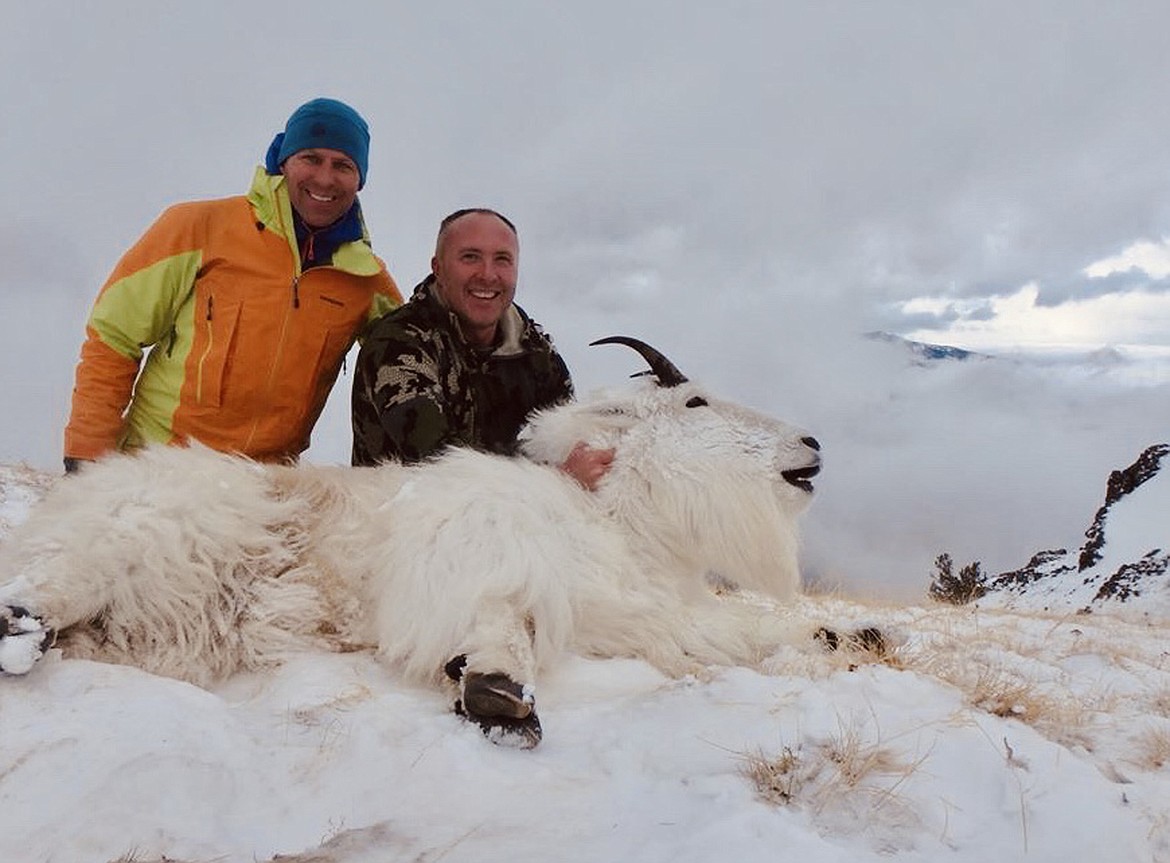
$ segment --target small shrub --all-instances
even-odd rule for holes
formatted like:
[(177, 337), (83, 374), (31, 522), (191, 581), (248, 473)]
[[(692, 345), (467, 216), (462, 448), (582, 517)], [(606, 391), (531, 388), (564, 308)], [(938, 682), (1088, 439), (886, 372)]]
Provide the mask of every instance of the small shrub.
[(985, 595), (987, 591), (986, 578), (982, 571), (980, 562), (976, 561), (961, 568), (957, 576), (953, 572), (953, 561), (948, 553), (938, 555), (935, 562), (936, 572), (929, 588), (929, 594), (935, 600), (956, 605), (964, 605)]

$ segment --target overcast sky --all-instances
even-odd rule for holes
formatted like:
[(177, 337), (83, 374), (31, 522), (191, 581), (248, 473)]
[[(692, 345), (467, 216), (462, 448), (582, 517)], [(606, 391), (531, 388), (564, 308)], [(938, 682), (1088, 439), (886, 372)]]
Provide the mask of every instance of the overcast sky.
[[(809, 572), (863, 588), (924, 587), (938, 551), (1012, 568), (1038, 549), (1075, 541), (1098, 504), (1109, 469), (1126, 466), (1147, 444), (1170, 437), (1170, 385), (1121, 386), (1117, 369), (1079, 378), (1009, 363), (924, 371), (857, 334), (878, 328), (977, 348), (1121, 346), (1121, 360), (1166, 350), (1170, 342), (1170, 110), (1170, 5), (1161, 0), (1026, 2), (609, 2), (284, 3), (277, 6), (215, 0), (200, 3), (108, 2), (9, 4), (0, 63), (0, 142), (9, 205), (0, 214), (0, 398), (10, 407), (0, 428), (0, 459), (56, 469), (73, 368), (88, 306), (119, 255), (170, 202), (240, 193), (293, 107), (319, 94), (342, 98), (364, 114), (372, 129), (370, 178), (361, 198), (376, 248), (406, 291), (426, 273), (438, 219), (458, 206), (489, 205), (510, 213), (522, 231), (521, 303), (554, 334), (584, 393), (637, 369), (620, 348), (586, 348), (587, 341), (616, 332), (643, 337), (721, 393), (804, 424), (825, 443), (826, 467), (820, 498), (807, 517)], [(347, 459), (349, 378), (343, 378), (315, 438), (314, 460)]]

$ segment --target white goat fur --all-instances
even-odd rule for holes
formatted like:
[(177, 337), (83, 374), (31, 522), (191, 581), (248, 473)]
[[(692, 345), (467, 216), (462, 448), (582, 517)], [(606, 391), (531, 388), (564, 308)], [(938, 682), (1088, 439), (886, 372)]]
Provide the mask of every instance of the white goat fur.
[[(465, 653), (469, 669), (503, 672), (532, 685), (539, 670), (567, 649), (584, 655), (641, 657), (675, 677), (707, 664), (751, 664), (811, 633), (764, 604), (715, 595), (711, 577), (787, 602), (799, 588), (796, 520), (810, 496), (781, 479), (780, 470), (817, 465), (819, 457), (798, 429), (708, 395), (691, 382), (668, 388), (646, 383), (536, 415), (522, 440), (527, 460), (455, 449), (423, 465), (368, 468), (263, 466), (200, 448), (150, 448), (132, 456), (113, 455), (60, 482), (0, 546), (0, 602), (24, 606), (58, 632), (65, 654), (133, 665), (206, 686), (240, 669), (264, 667), (305, 646), (339, 650), (371, 647), (411, 681), (436, 683), (447, 660)], [(617, 449), (613, 466), (596, 492), (587, 492), (556, 468), (577, 440)]]

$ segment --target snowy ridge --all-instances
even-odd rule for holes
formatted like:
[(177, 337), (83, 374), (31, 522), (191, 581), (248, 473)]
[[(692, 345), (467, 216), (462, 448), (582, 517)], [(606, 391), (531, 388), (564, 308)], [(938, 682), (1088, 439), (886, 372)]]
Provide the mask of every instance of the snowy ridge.
[(863, 334), (865, 339), (902, 346), (914, 357), (917, 364), (923, 365), (942, 360), (953, 360), (962, 361), (974, 359), (990, 359), (990, 356), (954, 346), (934, 344), (917, 341), (892, 333), (883, 331), (874, 331)]
[(885, 331), (872, 331), (863, 334), (863, 338), (896, 346), (911, 357), (911, 365), (929, 368), (943, 362), (991, 362), (1049, 372), (1066, 381), (1106, 381), (1124, 389), (1160, 386), (1170, 380), (1170, 350), (1129, 345), (1121, 346), (1108, 345), (1095, 349), (1056, 346), (1046, 349), (1036, 348), (1027, 352), (1012, 348), (994, 348), (978, 350), (917, 340)]
[(1084, 542), (1076, 549), (1059, 548), (1038, 552), (1023, 567), (987, 578), (985, 583), (986, 593), (978, 602), (983, 606), (1087, 613), (1104, 610), (1161, 621), (1170, 621), (1170, 472), (1163, 468), (1170, 463), (1170, 444), (1158, 444), (1147, 448), (1133, 464), (1110, 474), (1104, 500), (1084, 534)]

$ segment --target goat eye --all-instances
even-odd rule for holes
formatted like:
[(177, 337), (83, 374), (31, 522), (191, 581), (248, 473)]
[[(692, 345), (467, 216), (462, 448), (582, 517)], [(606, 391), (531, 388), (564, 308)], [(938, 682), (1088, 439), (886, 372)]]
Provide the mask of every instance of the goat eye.
[(687, 408), (694, 408), (708, 405), (708, 401), (704, 398), (700, 396), (694, 396), (685, 403)]

